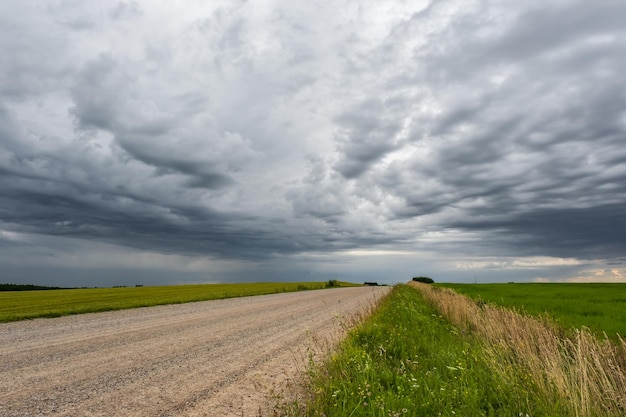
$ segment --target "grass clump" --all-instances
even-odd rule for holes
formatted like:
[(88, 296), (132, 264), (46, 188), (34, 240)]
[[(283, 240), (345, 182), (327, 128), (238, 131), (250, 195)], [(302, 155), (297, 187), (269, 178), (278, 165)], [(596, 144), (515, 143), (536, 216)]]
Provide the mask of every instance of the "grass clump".
[(492, 364), (486, 358), (484, 347), (480, 340), (462, 333), (439, 314), (414, 287), (402, 285), (394, 288), (371, 317), (352, 332), (324, 367), (311, 369), (312, 380), (310, 390), (313, 394), (307, 405), (299, 409), (300, 415), (315, 416), (507, 416), (567, 416), (560, 404), (547, 404), (537, 400), (535, 383), (514, 369), (508, 376), (493, 371)]

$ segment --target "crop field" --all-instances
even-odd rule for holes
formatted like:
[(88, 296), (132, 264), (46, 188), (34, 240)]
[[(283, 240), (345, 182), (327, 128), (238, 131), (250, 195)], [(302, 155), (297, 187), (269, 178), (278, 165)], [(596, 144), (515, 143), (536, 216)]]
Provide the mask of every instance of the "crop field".
[(435, 284), (440, 287), (450, 288), (460, 293), (482, 301), (516, 309), (537, 316), (547, 317), (565, 329), (587, 327), (598, 336), (603, 337), (604, 332), (613, 340), (617, 339), (617, 335), (626, 336), (626, 284), (604, 283), (518, 283), (514, 284)]
[(0, 292), (0, 322), (7, 322), (44, 317), (56, 317), (75, 314), (125, 309), (158, 305), (173, 304), (238, 297), (327, 288), (331, 286), (352, 286), (356, 284), (332, 281), (326, 282), (264, 283), (214, 284), (142, 287), (98, 288)]

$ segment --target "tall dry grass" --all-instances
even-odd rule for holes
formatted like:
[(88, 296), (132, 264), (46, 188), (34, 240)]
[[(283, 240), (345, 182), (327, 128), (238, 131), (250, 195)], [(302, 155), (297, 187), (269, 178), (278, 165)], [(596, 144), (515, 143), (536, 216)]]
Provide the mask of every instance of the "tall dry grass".
[(436, 309), (448, 320), (462, 331), (474, 333), (488, 342), (486, 351), (496, 371), (504, 377), (524, 378), (545, 398), (533, 398), (532, 401), (558, 402), (570, 410), (571, 414), (578, 417), (626, 416), (626, 344), (622, 338), (617, 345), (607, 339), (599, 340), (586, 328), (576, 330), (569, 334), (547, 321), (532, 317), (507, 308), (477, 302), (452, 290), (419, 283), (411, 282)]

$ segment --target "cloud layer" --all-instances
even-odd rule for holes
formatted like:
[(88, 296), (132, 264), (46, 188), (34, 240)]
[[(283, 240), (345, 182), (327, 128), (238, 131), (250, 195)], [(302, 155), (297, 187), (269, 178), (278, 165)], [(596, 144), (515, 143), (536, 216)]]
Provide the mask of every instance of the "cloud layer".
[[(611, 278), (623, 270), (626, 245), (626, 97), (622, 76), (626, 71), (626, 5), (621, 1), (457, 1), (417, 2), (331, 1), (313, 4), (290, 2), (189, 2), (182, 5), (138, 1), (110, 3), (67, 1), (50, 4), (28, 1), (0, 5), (0, 43), (5, 54), (0, 75), (0, 243), (11, 278), (32, 279), (36, 272), (20, 272), (20, 257), (45, 269), (51, 256), (57, 268), (132, 268), (121, 252), (175, 259), (180, 273), (188, 273), (184, 264), (212, 260), (189, 279), (200, 280), (203, 272), (217, 280), (232, 280), (244, 270), (262, 270), (285, 279), (309, 272), (371, 278), (372, 265), (358, 264), (373, 254), (382, 271), (387, 264), (391, 275), (378, 280), (398, 280), (426, 265), (433, 272), (464, 278), (461, 266), (491, 259), (571, 259), (579, 270), (564, 272), (562, 264), (546, 261), (540, 274), (526, 265), (524, 278), (561, 278), (601, 264)], [(110, 251), (109, 266), (84, 261), (96, 250)], [(520, 268), (495, 261), (502, 280)]]

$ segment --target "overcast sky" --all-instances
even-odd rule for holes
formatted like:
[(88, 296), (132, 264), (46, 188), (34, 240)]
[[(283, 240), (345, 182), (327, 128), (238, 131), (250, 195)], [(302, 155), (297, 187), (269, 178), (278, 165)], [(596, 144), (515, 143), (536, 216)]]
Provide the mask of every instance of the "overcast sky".
[(93, 286), (206, 282), (344, 279), (354, 281), (403, 282), (418, 274), (455, 282), (583, 280), (626, 281), (626, 3), (622, 0), (464, 0), (404, 1), (329, 0), (311, 1), (158, 1), (12, 0), (0, 2), (0, 282), (71, 286)]

